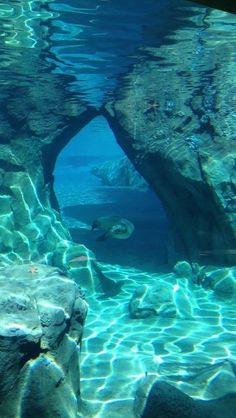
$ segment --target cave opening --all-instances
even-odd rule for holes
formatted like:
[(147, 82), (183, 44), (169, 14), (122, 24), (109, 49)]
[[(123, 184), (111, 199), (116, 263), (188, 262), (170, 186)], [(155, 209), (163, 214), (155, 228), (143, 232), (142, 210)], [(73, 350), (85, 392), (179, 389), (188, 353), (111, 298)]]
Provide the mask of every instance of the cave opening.
[[(65, 224), (69, 230), (73, 241), (84, 245), (94, 252), (98, 261), (122, 266), (139, 268), (148, 271), (155, 271), (162, 270), (168, 264), (168, 250), (169, 228), (165, 212), (159, 199), (129, 161), (124, 152), (118, 144), (115, 137), (106, 120), (103, 116), (97, 116), (76, 135), (70, 141), (62, 150), (57, 159), (54, 170), (54, 189), (58, 200), (61, 213)], [(133, 223), (135, 227), (133, 234), (127, 239), (121, 239), (109, 238), (102, 241), (97, 240), (103, 231), (92, 231), (91, 227), (95, 219), (102, 216), (111, 216), (116, 215), (127, 219)]]

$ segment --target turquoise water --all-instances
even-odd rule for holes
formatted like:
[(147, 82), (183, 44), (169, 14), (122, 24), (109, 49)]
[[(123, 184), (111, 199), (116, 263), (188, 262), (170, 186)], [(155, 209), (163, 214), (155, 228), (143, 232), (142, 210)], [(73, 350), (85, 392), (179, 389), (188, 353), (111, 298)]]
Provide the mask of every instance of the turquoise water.
[[(235, 330), (236, 286), (236, 259), (233, 237), (226, 248), (222, 245), (235, 231), (235, 165), (236, 77), (235, 32), (236, 16), (182, 0), (81, 0), (55, 1), (14, 0), (0, 4), (1, 100), (0, 124), (1, 250), (1, 268), (27, 262), (27, 280), (37, 277), (41, 264), (53, 265), (81, 286), (89, 309), (84, 327), (80, 357), (81, 373), (72, 378), (81, 382), (81, 404), (76, 418), (142, 418), (134, 408), (139, 384), (149, 387), (156, 380), (168, 382), (194, 399), (214, 400), (236, 390), (235, 380), (236, 354)], [(102, 231), (91, 230), (94, 220), (113, 215), (126, 219), (134, 225), (134, 232), (126, 239), (115, 238), (108, 229), (108, 239), (99, 241)], [(182, 234), (194, 223), (199, 233), (187, 242), (197, 249), (193, 258), (191, 251), (175, 250), (172, 237), (175, 215), (182, 219)], [(120, 131), (105, 119), (107, 108), (111, 116), (116, 113), (121, 120)], [(189, 199), (189, 213), (178, 213), (174, 202)], [(171, 196), (165, 196), (163, 182), (168, 190), (170, 179), (173, 183)], [(142, 165), (147, 155), (156, 171)], [(131, 164), (127, 158), (133, 145), (136, 153)], [(16, 327), (17, 321), (8, 320), (2, 327)], [(200, 175), (196, 175), (190, 161), (195, 159)], [(203, 220), (196, 216), (196, 208), (207, 214)], [(58, 255), (58, 242), (63, 243), (65, 252)], [(214, 207), (221, 204), (221, 214), (215, 217)], [(70, 244), (80, 252), (69, 256)], [(112, 293), (110, 279), (120, 290)], [(214, 223), (220, 226), (220, 235), (215, 235)], [(68, 410), (61, 418), (75, 418)], [(36, 355), (54, 356), (44, 350)], [(147, 182), (137, 171), (137, 167), (146, 176)], [(211, 244), (218, 239), (218, 244), (211, 250)], [(147, 148), (143, 147), (142, 138), (146, 138)], [(182, 177), (176, 175), (184, 166)], [(190, 200), (192, 187), (195, 200)], [(177, 168), (169, 178), (172, 167)], [(206, 187), (200, 188), (201, 180)]]
[[(94, 252), (100, 261), (128, 266), (134, 266), (144, 268), (148, 271), (156, 271), (167, 264), (167, 251), (169, 228), (164, 209), (160, 201), (146, 183), (141, 187), (130, 187), (126, 185), (119, 185), (115, 182), (112, 186), (102, 184), (101, 180), (91, 173), (93, 167), (108, 161), (110, 163), (118, 161), (126, 155), (116, 142), (115, 137), (103, 118), (97, 118), (79, 133), (64, 149), (57, 161), (54, 173), (55, 177), (55, 190), (58, 197), (65, 222), (68, 226), (74, 240), (85, 245)], [(90, 231), (93, 221), (104, 214), (109, 215), (117, 214), (126, 217), (134, 223), (136, 232), (127, 240), (107, 240), (101, 243), (97, 240), (99, 233)], [(63, 175), (67, 171), (67, 176)]]

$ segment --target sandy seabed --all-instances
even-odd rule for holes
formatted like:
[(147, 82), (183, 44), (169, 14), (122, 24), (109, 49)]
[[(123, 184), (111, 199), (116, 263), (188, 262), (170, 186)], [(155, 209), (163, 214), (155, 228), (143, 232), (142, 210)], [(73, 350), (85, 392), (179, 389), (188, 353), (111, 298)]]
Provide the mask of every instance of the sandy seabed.
[[(194, 289), (194, 300), (191, 319), (180, 315), (170, 318), (163, 318), (156, 316), (144, 319), (130, 319), (128, 309), (129, 301), (135, 289), (140, 285), (145, 284), (151, 287), (157, 287), (158, 283), (174, 283), (176, 279), (174, 274), (151, 274), (132, 268), (123, 268), (117, 265), (103, 265), (103, 270), (107, 276), (114, 280), (125, 280), (121, 293), (114, 298), (100, 299), (98, 294), (88, 298), (89, 311), (85, 326), (81, 357), (81, 387), (82, 397), (86, 405), (86, 418), (116, 418), (134, 417), (133, 409), (135, 394), (139, 381), (147, 374), (153, 375), (174, 385), (192, 397), (206, 399), (216, 398), (225, 394), (224, 390), (229, 390), (224, 371), (229, 361), (233, 363), (236, 359), (235, 326), (235, 304), (219, 302), (212, 291), (208, 291), (196, 285)], [(177, 313), (181, 300), (176, 300)], [(236, 382), (232, 387), (232, 381), (230, 389), (236, 391)]]

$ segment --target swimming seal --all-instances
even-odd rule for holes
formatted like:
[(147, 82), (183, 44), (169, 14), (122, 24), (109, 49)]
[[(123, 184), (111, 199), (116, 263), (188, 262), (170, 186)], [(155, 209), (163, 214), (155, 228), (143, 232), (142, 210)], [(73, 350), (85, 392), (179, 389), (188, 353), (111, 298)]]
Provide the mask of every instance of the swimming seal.
[(122, 239), (127, 239), (131, 236), (135, 229), (133, 224), (128, 220), (124, 218), (117, 216), (103, 216), (98, 218), (94, 221), (90, 230), (101, 229), (105, 231), (101, 236), (97, 237), (99, 241), (103, 241), (109, 238)]

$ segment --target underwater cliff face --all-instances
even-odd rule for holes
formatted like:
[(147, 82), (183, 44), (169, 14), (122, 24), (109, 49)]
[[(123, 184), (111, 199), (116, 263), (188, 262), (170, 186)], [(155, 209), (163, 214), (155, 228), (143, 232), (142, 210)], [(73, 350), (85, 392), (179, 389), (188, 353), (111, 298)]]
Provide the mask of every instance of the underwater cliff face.
[[(229, 386), (235, 393), (235, 300), (236, 188), (235, 107), (236, 103), (235, 16), (181, 0), (128, 2), (117, 0), (55, 1), (13, 0), (0, 6), (1, 50), (0, 93), (0, 277), (2, 283), (0, 369), (1, 384), (0, 415), (12, 418), (21, 410), (22, 417), (77, 417), (80, 400), (80, 380), (79, 357), (87, 305), (79, 285), (83, 287), (90, 304), (89, 316), (85, 330), (82, 364), (84, 402), (80, 411), (83, 416), (98, 416), (110, 418), (133, 415), (134, 387), (144, 376), (154, 382), (157, 377), (183, 389), (187, 394), (190, 407), (195, 403), (188, 398), (198, 396), (213, 400), (227, 394)], [(62, 218), (54, 188), (54, 169), (58, 156), (73, 136), (99, 114), (106, 118), (116, 138), (126, 155), (162, 201), (171, 226), (173, 258), (189, 259), (175, 266), (175, 272), (164, 275), (108, 263), (99, 262), (93, 253), (81, 243), (74, 242)], [(139, 232), (139, 238), (144, 244), (136, 255), (143, 268), (145, 258), (158, 257), (146, 236)], [(129, 236), (125, 245), (120, 246), (122, 265), (126, 265), (129, 249)], [(207, 262), (219, 265), (231, 264), (233, 269), (208, 267)], [(107, 260), (116, 247), (108, 242)], [(177, 395), (182, 409), (182, 392), (172, 392)], [(139, 405), (136, 416), (142, 416), (142, 409)], [(152, 229), (154, 239), (159, 230)], [(142, 400), (149, 395), (145, 389)], [(122, 204), (126, 200), (121, 193)]]
[[(235, 132), (234, 128), (235, 106), (235, 72), (234, 63), (230, 59), (226, 62), (224, 57), (234, 55), (234, 37), (225, 44), (214, 38), (214, 13), (200, 11), (198, 18), (205, 22), (201, 32), (198, 28), (186, 27), (177, 29), (172, 38), (178, 40), (174, 47), (170, 44), (147, 49), (148, 58), (133, 66), (132, 70), (124, 77), (123, 84), (117, 91), (115, 99), (104, 106), (104, 114), (108, 119), (118, 141), (137, 169), (155, 190), (162, 201), (171, 222), (177, 252), (192, 259), (201, 259), (201, 255), (210, 254), (215, 261), (235, 263), (234, 249), (236, 242), (235, 218), (236, 214), (235, 199)], [(224, 16), (221, 23), (223, 27), (228, 18)], [(229, 23), (234, 20), (229, 17)], [(191, 37), (192, 31), (195, 35)]]
[[(200, 9), (198, 17), (201, 29), (196, 25), (195, 29), (191, 25), (178, 29), (181, 19), (180, 15), (170, 31), (170, 39), (176, 40), (175, 52), (168, 44), (168, 33), (164, 39), (164, 46), (144, 48), (141, 53), (141, 64), (134, 66), (127, 77), (120, 81), (120, 87), (115, 92), (117, 102), (121, 99), (121, 115), (117, 110), (115, 123), (110, 125), (118, 138), (122, 135), (121, 145), (141, 173), (148, 173), (147, 179), (157, 192), (164, 204), (172, 225), (176, 249), (183, 256), (196, 259), (202, 253), (208, 252), (215, 261), (234, 263), (235, 258), (231, 251), (235, 245), (234, 211), (234, 175), (234, 130), (232, 124), (233, 95), (229, 96), (226, 91), (234, 91), (234, 79), (232, 75), (226, 90), (223, 81), (225, 72), (233, 75), (234, 71), (231, 60), (226, 65), (221, 56), (230, 55), (233, 48), (234, 36), (232, 40), (232, 47), (229, 41), (225, 51), (224, 40), (215, 47), (214, 32), (215, 13)], [(140, 148), (141, 141), (146, 151), (136, 149), (131, 155), (128, 149), (130, 141), (138, 143), (132, 148)], [(162, 166), (159, 161), (160, 142), (166, 142), (161, 148), (165, 148), (163, 161), (166, 166)], [(127, 137), (122, 130), (128, 118), (132, 122)], [(227, 156), (227, 161), (217, 163), (221, 158), (222, 154)], [(163, 24), (154, 33), (157, 38)], [(189, 31), (190, 43), (186, 39), (186, 32)], [(160, 89), (160, 85), (164, 87), (168, 76), (167, 88)], [(227, 20), (230, 29), (231, 17), (227, 16)], [(122, 101), (124, 95), (127, 95), (127, 102)], [(214, 49), (214, 60), (210, 58)], [(180, 58), (183, 50), (185, 59)], [(142, 164), (137, 164), (137, 160), (142, 160)], [(150, 174), (152, 165), (155, 170)], [(224, 26), (224, 21), (217, 24)], [(120, 133), (118, 124), (122, 127)], [(152, 180), (158, 176), (158, 181)], [(193, 14), (192, 20), (197, 19)], [(144, 59), (147, 53), (148, 59)]]

